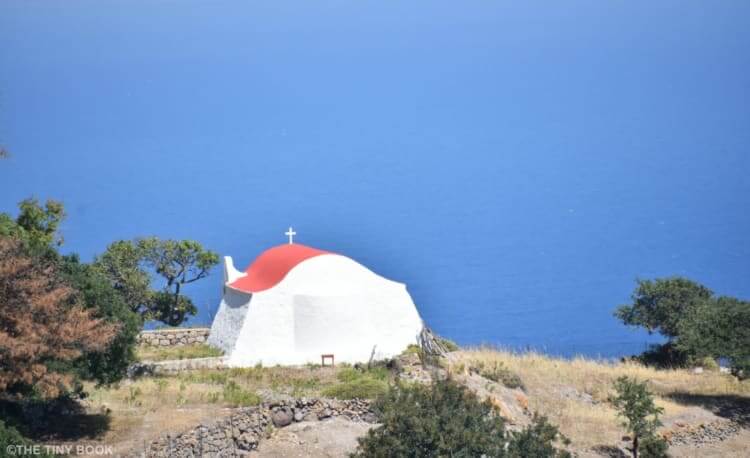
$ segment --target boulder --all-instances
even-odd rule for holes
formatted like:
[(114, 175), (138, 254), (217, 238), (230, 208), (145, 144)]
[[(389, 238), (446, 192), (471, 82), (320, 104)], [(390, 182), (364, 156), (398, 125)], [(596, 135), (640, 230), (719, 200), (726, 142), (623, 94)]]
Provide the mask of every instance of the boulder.
[(283, 408), (278, 410), (272, 414), (272, 421), (276, 427), (283, 427), (288, 425), (292, 423), (294, 416), (290, 408)]

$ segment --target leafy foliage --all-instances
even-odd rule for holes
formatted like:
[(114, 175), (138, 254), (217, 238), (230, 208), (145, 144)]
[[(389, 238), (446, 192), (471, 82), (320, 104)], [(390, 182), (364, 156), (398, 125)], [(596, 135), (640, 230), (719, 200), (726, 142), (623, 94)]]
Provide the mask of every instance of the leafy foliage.
[(679, 335), (679, 321), (683, 313), (707, 301), (712, 295), (712, 291), (705, 287), (688, 279), (679, 277), (652, 280), (637, 280), (638, 284), (632, 296), (633, 303), (620, 306), (614, 314), (627, 325), (644, 327), (650, 332), (657, 331), (669, 338), (673, 338)]
[(128, 366), (136, 360), (134, 349), (137, 341), (137, 337), (142, 325), (140, 317), (129, 308), (124, 299), (103, 274), (90, 264), (81, 263), (76, 255), (69, 255), (62, 258), (61, 270), (65, 279), (75, 291), (75, 297), (86, 308), (94, 312), (99, 317), (117, 327), (117, 333), (108, 345), (102, 351), (87, 351), (74, 364), (75, 369), (81, 377), (105, 384), (113, 383), (123, 378), (126, 374)]
[(663, 366), (681, 366), (698, 363), (706, 358), (729, 358), (736, 375), (747, 375), (750, 370), (750, 302), (728, 297), (714, 297), (710, 289), (688, 279), (676, 277), (651, 281), (639, 281), (633, 296), (633, 304), (621, 306), (615, 313), (625, 324), (644, 327), (650, 331), (658, 331), (669, 339), (667, 343), (655, 346), (638, 358), (645, 363)]
[(479, 456), (508, 457), (534, 456), (543, 457), (570, 456), (565, 452), (555, 450), (551, 443), (557, 436), (557, 430), (539, 416), (531, 427), (516, 435), (506, 432), (503, 419), (495, 412), (493, 406), (487, 402), (480, 402), (476, 395), (455, 381), (449, 379), (434, 382), (431, 386), (396, 384), (376, 401), (374, 408), (380, 417), (381, 426), (371, 429), (366, 436), (360, 438), (358, 448), (352, 457), (431, 457), (436, 456), (469, 457)]
[[(633, 445), (632, 450), (634, 458), (638, 457), (642, 445), (641, 441), (645, 441), (648, 453), (654, 453), (662, 448), (658, 441), (665, 442), (656, 436), (656, 430), (661, 424), (659, 416), (664, 410), (655, 405), (653, 398), (647, 387), (645, 382), (639, 382), (635, 379), (624, 376), (616, 379), (614, 387), (617, 394), (609, 400), (618, 411), (618, 416), (623, 419), (623, 425), (633, 436)], [(662, 446), (666, 451), (666, 442)], [(664, 455), (647, 455), (651, 456), (666, 456)]]
[(238, 385), (234, 381), (230, 381), (224, 388), (222, 393), (224, 401), (231, 406), (252, 406), (260, 404), (262, 400), (258, 395), (252, 392), (244, 390)]
[(677, 345), (679, 349), (699, 359), (722, 357), (728, 358), (736, 375), (747, 377), (750, 373), (750, 302), (728, 297), (720, 297), (687, 312), (680, 322), (680, 335)]
[[(17, 446), (29, 446), (33, 443), (25, 438), (14, 428), (5, 424), (1, 419), (0, 421), (0, 453), (5, 453), (10, 450), (10, 447)], [(9, 457), (13, 455), (12, 453), (8, 453)]]
[(567, 438), (561, 437), (557, 427), (551, 424), (546, 417), (535, 414), (529, 427), (517, 433), (513, 434), (507, 450), (508, 456), (515, 457), (557, 457), (570, 456), (567, 452), (556, 450), (554, 446), (554, 442), (559, 436), (567, 446), (570, 442)]
[(6, 213), (0, 213), (0, 236), (11, 237), (21, 242), (26, 253), (49, 260), (55, 260), (58, 255), (56, 249), (64, 241), (57, 231), (65, 216), (63, 205), (59, 202), (50, 199), (42, 206), (37, 199), (30, 198), (19, 202), (19, 215), (14, 219)]
[(374, 399), (386, 392), (388, 388), (387, 381), (389, 374), (388, 369), (381, 367), (375, 367), (368, 370), (363, 370), (352, 368), (344, 368), (337, 373), (337, 378), (340, 382), (327, 388), (322, 392), (324, 396), (340, 399)]
[(525, 389), (523, 382), (518, 374), (513, 372), (504, 366), (502, 362), (497, 361), (489, 365), (482, 364), (481, 363), (477, 369), (479, 374), (484, 377), (493, 381), (501, 383), (505, 386), (512, 389), (515, 388)]
[[(197, 313), (197, 309), (189, 298), (181, 294), (182, 286), (206, 277), (212, 267), (218, 263), (218, 255), (212, 251), (204, 249), (199, 242), (188, 240), (161, 240), (155, 237), (151, 237), (134, 241), (119, 241), (110, 245), (105, 253), (96, 259), (96, 265), (110, 280), (115, 288), (123, 294), (133, 310), (141, 314), (144, 320), (157, 320), (171, 326), (176, 326), (184, 322), (187, 317)], [(164, 288), (157, 290), (151, 290), (151, 276), (149, 270), (167, 280)]]
[(151, 301), (151, 279), (149, 273), (142, 267), (143, 255), (142, 249), (133, 241), (115, 241), (107, 247), (106, 251), (95, 259), (94, 266), (110, 281), (112, 286), (118, 291), (132, 311), (144, 316), (148, 314)]
[(0, 237), (0, 354), (4, 356), (0, 361), (0, 389), (8, 395), (20, 396), (34, 394), (47, 398), (54, 398), (73, 388), (75, 379), (66, 369), (69, 364), (89, 352), (97, 352), (105, 350), (117, 333), (118, 326), (97, 317), (96, 311), (85, 307), (75, 296), (75, 291), (66, 284), (56, 265), (32, 258), (25, 253), (20, 242), (6, 237)]
[(438, 336), (438, 340), (443, 347), (449, 352), (458, 351), (460, 348), (458, 344), (451, 340), (443, 337)]

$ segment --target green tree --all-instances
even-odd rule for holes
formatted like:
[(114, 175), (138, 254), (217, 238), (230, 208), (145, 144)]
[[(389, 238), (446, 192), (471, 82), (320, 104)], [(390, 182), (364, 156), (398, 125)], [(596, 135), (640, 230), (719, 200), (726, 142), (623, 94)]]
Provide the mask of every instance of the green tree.
[[(218, 255), (212, 251), (204, 249), (199, 242), (188, 240), (161, 240), (155, 237), (151, 237), (133, 241), (116, 241), (95, 261), (96, 267), (108, 277), (112, 284), (125, 298), (132, 310), (140, 314), (144, 320), (157, 320), (173, 326), (183, 323), (187, 316), (193, 315), (198, 311), (190, 299), (182, 293), (183, 286), (206, 277), (212, 267), (218, 263)], [(162, 288), (156, 290), (152, 289), (152, 273), (164, 278), (166, 282)]]
[(88, 351), (72, 364), (71, 368), (82, 378), (96, 381), (101, 384), (110, 384), (120, 380), (126, 376), (127, 369), (135, 360), (135, 348), (138, 334), (143, 326), (140, 316), (131, 310), (120, 293), (113, 287), (107, 277), (91, 264), (80, 263), (77, 255), (69, 255), (62, 258), (61, 269), (65, 279), (76, 291), (75, 298), (87, 308), (95, 310), (97, 316), (117, 326), (117, 333), (103, 351)]
[(746, 377), (750, 372), (750, 302), (722, 296), (694, 308), (684, 315), (680, 323), (677, 345), (680, 350), (695, 356), (696, 359), (707, 357), (715, 358), (720, 357), (729, 358), (734, 374)]
[(9, 215), (5, 213), (0, 214), (0, 235), (9, 236), (22, 241), (29, 249), (34, 251), (38, 254), (49, 254), (50, 249), (61, 245), (63, 241), (62, 237), (58, 234), (59, 227), (66, 215), (62, 203), (54, 200), (47, 200), (43, 206), (36, 198), (28, 198), (19, 203), (19, 213), (15, 220)]
[(166, 280), (163, 290), (154, 295), (151, 310), (153, 317), (170, 325), (179, 325), (184, 321), (187, 315), (194, 315), (197, 310), (189, 298), (181, 294), (182, 287), (206, 277), (209, 273), (210, 269), (219, 262), (218, 254), (210, 250), (205, 250), (199, 242), (190, 240), (161, 240), (155, 237), (139, 240), (138, 247), (143, 250), (145, 262), (153, 268), (155, 272)]
[(557, 450), (551, 445), (557, 436), (557, 429), (538, 416), (533, 425), (516, 435), (506, 432), (503, 420), (489, 402), (481, 402), (475, 394), (462, 385), (450, 379), (435, 381), (431, 386), (398, 384), (376, 400), (374, 408), (380, 419), (381, 425), (370, 430), (367, 435), (358, 440), (359, 445), (352, 457), (471, 457), (480, 456), (503, 457), (556, 457), (569, 456), (566, 452)]
[(622, 305), (616, 309), (615, 316), (621, 320), (627, 325), (644, 327), (650, 332), (657, 331), (671, 340), (679, 335), (679, 322), (684, 313), (710, 299), (713, 294), (711, 290), (691, 280), (680, 277), (673, 277), (653, 280), (637, 280), (637, 286), (632, 296), (632, 304)]
[(112, 285), (122, 296), (125, 302), (133, 312), (137, 313), (146, 319), (150, 319), (154, 293), (151, 288), (151, 277), (145, 269), (144, 260), (145, 254), (143, 248), (136, 242), (122, 240), (114, 242), (108, 246), (104, 253), (95, 259), (94, 266), (109, 279)]
[(666, 442), (656, 436), (656, 430), (661, 424), (659, 416), (664, 410), (655, 405), (653, 398), (647, 387), (645, 382), (639, 382), (634, 378), (623, 376), (616, 380), (614, 386), (616, 395), (609, 400), (618, 411), (618, 416), (623, 419), (623, 425), (632, 436), (632, 453), (634, 458), (638, 458), (639, 454), (644, 458), (654, 458), (666, 456)]

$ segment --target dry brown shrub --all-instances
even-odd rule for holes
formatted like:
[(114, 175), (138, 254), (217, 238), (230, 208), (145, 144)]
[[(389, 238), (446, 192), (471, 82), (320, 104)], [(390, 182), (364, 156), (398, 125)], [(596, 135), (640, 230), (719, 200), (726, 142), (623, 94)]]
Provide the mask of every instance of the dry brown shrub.
[(0, 240), (0, 391), (6, 396), (12, 396), (32, 387), (42, 397), (53, 398), (70, 389), (73, 381), (71, 375), (51, 368), (53, 362), (66, 362), (74, 360), (87, 351), (99, 351), (104, 349), (116, 334), (117, 326), (96, 318), (91, 310), (83, 308), (75, 299), (74, 291), (61, 281), (53, 265), (27, 256), (18, 242), (3, 236)]

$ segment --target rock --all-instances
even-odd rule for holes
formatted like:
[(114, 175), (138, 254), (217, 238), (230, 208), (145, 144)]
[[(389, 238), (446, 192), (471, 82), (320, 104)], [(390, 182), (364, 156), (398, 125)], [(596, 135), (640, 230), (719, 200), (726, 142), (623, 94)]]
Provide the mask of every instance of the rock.
[(246, 451), (252, 450), (257, 447), (258, 442), (258, 438), (254, 433), (246, 432), (239, 436), (236, 442), (237, 448), (241, 450), (248, 450)]
[(273, 423), (277, 427), (283, 427), (288, 425), (292, 423), (294, 416), (292, 413), (291, 409), (287, 408), (283, 408), (273, 413), (272, 418)]
[(318, 414), (318, 419), (324, 419), (328, 418), (332, 416), (332, 412), (331, 409), (327, 408), (326, 407), (323, 411)]
[(703, 367), (695, 367), (692, 372), (695, 374), (702, 374), (704, 371)]
[(294, 421), (299, 422), (303, 421), (304, 417), (305, 417), (302, 412), (301, 410), (297, 410), (294, 414)]
[(303, 421), (318, 421), (319, 419), (318, 415), (314, 412), (310, 411), (312, 412), (308, 412), (303, 418)]

